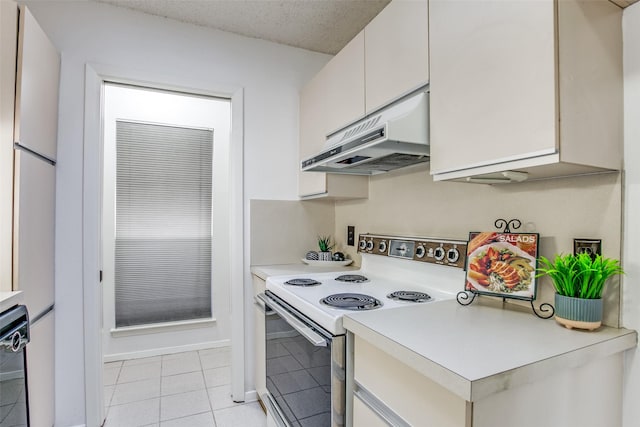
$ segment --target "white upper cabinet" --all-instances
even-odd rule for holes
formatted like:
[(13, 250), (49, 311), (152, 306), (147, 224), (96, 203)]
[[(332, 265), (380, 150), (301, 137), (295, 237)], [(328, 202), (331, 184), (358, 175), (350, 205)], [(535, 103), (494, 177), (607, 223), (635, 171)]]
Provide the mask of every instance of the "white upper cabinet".
[(429, 66), (428, 43), (429, 32), (428, 21), (428, 2), (424, 0), (414, 1), (394, 0), (365, 27), (365, 77), (366, 99), (365, 108), (367, 114), (378, 109), (392, 100), (423, 86), (429, 82)]
[[(327, 135), (347, 124), (347, 120), (364, 117), (364, 34), (361, 32), (322, 69), (301, 91), (300, 100), (300, 131), (299, 158), (302, 160), (319, 153), (324, 148)], [(361, 198), (368, 196), (368, 177), (335, 175), (318, 172), (302, 172), (298, 162), (299, 196), (306, 198), (326, 197), (343, 198)]]
[(320, 95), (324, 98), (323, 118), (327, 133), (333, 132), (345, 126), (348, 122), (362, 118), (364, 114), (365, 86), (364, 55), (364, 33), (361, 32), (353, 39), (317, 74), (324, 92)]
[(463, 2), (452, 0), (431, 0), (429, 14), (431, 172), (436, 180), (450, 179), (484, 183), (483, 178), (504, 178), (502, 172), (515, 170), (526, 172), (531, 179), (620, 169), (622, 134), (622, 66), (621, 9), (607, 1), (547, 0), (532, 1), (516, 0), (505, 2), (477, 0)]
[(29, 10), (25, 7), (21, 7), (19, 29), (16, 92), (15, 109), (16, 107), (15, 119), (14, 140), (23, 146), (51, 160), (56, 160), (57, 144), (57, 123), (58, 95), (60, 68), (60, 57), (56, 50)]
[[(300, 132), (299, 155), (301, 160), (319, 153), (324, 147), (327, 136), (362, 118), (390, 102), (428, 83), (429, 78), (428, 53), (428, 1), (395, 0), (390, 3), (313, 78), (301, 91), (300, 108)], [(303, 198), (327, 197), (338, 198), (362, 198), (368, 196), (368, 177), (299, 171), (299, 195)]]

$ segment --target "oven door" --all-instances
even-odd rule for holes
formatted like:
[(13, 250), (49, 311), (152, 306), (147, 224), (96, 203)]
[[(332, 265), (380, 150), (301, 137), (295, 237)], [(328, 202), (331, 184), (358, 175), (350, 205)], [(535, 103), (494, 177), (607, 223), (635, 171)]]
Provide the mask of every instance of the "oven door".
[(275, 295), (268, 291), (258, 297), (265, 305), (266, 369), (267, 406), (269, 412), (278, 426), (290, 426), (308, 425), (344, 427), (345, 412), (345, 335), (333, 336)]
[(27, 311), (25, 306), (17, 306), (0, 314), (0, 427), (25, 427), (29, 425), (28, 414), (25, 347), (29, 340), (29, 324)]

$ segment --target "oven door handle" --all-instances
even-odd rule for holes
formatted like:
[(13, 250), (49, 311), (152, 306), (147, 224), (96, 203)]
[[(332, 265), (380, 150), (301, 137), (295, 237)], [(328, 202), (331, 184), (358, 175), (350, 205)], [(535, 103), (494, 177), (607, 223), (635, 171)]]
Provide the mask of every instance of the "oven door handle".
[(255, 295), (254, 298), (254, 303), (255, 305), (260, 311), (262, 313), (266, 316), (271, 316), (275, 314), (276, 314), (271, 308), (266, 306), (265, 302), (261, 299), (260, 300), (259, 295)]
[(302, 335), (315, 346), (320, 347), (326, 347), (328, 344), (327, 340), (302, 322), (297, 319), (287, 311), (281, 307), (278, 303), (264, 294), (260, 294), (255, 296), (267, 305), (266, 306), (274, 311), (292, 327)]

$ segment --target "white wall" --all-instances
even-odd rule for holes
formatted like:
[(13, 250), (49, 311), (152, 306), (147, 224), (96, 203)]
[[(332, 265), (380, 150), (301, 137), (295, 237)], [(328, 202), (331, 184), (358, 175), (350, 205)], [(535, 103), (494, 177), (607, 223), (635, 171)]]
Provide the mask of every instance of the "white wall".
[[(427, 166), (417, 166), (371, 177), (368, 199), (336, 202), (336, 243), (358, 263), (360, 258), (354, 247), (345, 246), (347, 225), (355, 225), (357, 234), (368, 233), (466, 239), (470, 231), (493, 230), (496, 218), (518, 218), (524, 223), (520, 231), (540, 232), (539, 254), (550, 258), (556, 253), (571, 253), (573, 249), (573, 238), (602, 238), (603, 254), (609, 257), (620, 258), (620, 242), (622, 190), (621, 174), (616, 173), (498, 185), (473, 184), (454, 182), (433, 182)], [(611, 326), (619, 325), (620, 288), (615, 278), (606, 286), (604, 294), (604, 323)], [(537, 303), (553, 302), (554, 292), (552, 284), (548, 278), (542, 278), (538, 283)]]
[[(83, 336), (83, 240), (82, 229), (84, 82), (85, 64), (89, 62), (177, 76), (183, 80), (204, 81), (213, 87), (223, 85), (244, 88), (244, 132), (245, 208), (250, 198), (273, 199), (297, 199), (297, 173), (291, 165), (297, 163), (298, 106), (298, 89), (328, 61), (328, 56), (150, 16), (95, 2), (27, 2), (36, 18), (62, 54), (57, 176), (56, 275), (56, 426), (83, 425), (85, 416)], [(249, 251), (247, 238), (248, 220), (245, 216), (245, 293), (250, 296)]]
[(317, 237), (324, 235), (333, 235), (335, 227), (334, 204), (321, 200), (293, 201), (269, 200), (251, 200), (250, 209), (250, 217), (251, 265), (266, 265), (300, 263), (308, 251), (317, 249)]
[[(640, 3), (626, 8), (623, 15), (624, 101), (624, 139), (625, 187), (623, 265), (626, 274), (623, 279), (623, 313), (622, 322), (624, 327), (640, 330), (640, 143)], [(637, 426), (640, 419), (640, 407), (637, 400), (640, 395), (640, 355), (637, 350), (628, 351), (625, 357), (625, 374), (623, 412), (623, 425), (627, 427)]]

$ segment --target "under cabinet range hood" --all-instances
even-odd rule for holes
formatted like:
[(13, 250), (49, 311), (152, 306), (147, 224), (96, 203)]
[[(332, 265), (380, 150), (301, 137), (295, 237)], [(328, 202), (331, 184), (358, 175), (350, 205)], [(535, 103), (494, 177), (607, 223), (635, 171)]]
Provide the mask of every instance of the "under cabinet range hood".
[(393, 104), (340, 131), (328, 136), (324, 151), (301, 162), (301, 170), (308, 171), (363, 175), (373, 175), (429, 161), (428, 128), (428, 92), (423, 90)]

